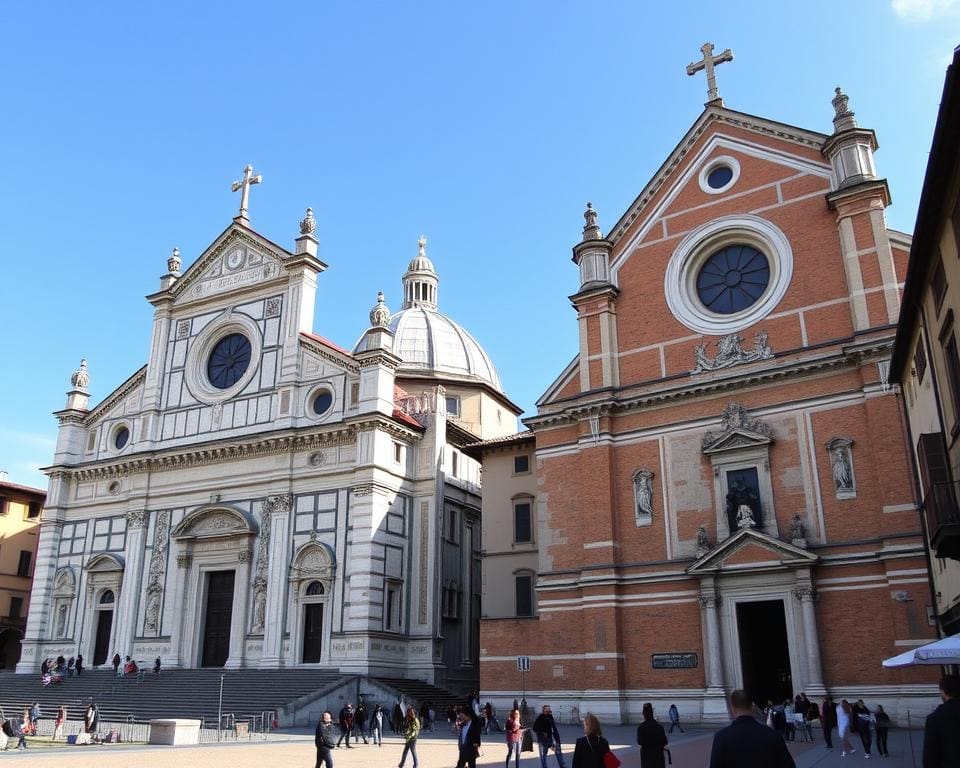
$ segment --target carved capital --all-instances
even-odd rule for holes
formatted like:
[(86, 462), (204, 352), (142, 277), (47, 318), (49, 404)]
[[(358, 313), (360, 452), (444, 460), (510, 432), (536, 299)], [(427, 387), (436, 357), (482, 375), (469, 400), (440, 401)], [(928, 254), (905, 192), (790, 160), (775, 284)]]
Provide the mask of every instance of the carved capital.
[(280, 494), (267, 497), (263, 504), (263, 511), (265, 515), (284, 514), (289, 513), (292, 508), (293, 501), (291, 494)]
[(707, 593), (698, 595), (698, 601), (701, 607), (707, 609), (714, 609), (719, 607), (721, 603), (721, 596), (715, 593)]
[(793, 590), (793, 594), (798, 601), (814, 601), (817, 597), (817, 590), (811, 585), (802, 585), (797, 587)]
[(149, 513), (145, 510), (132, 510), (127, 512), (126, 519), (128, 529), (141, 529), (147, 526), (149, 518)]
[(251, 554), (248, 550), (244, 550), (237, 553), (238, 562), (245, 564), (251, 562)]
[(191, 554), (181, 553), (183, 554), (178, 554), (176, 559), (178, 568), (185, 569), (191, 566), (192, 558)]
[(353, 495), (356, 497), (363, 497), (370, 496), (373, 492), (373, 486), (370, 484), (363, 484), (365, 485), (354, 486), (352, 489)]

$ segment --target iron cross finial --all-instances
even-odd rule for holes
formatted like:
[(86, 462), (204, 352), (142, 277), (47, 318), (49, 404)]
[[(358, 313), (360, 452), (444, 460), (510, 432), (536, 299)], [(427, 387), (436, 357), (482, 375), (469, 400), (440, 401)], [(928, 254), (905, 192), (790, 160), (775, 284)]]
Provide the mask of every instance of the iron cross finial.
[(242, 180), (233, 182), (231, 188), (233, 192), (241, 190), (241, 200), (239, 214), (238, 218), (248, 221), (248, 209), (249, 189), (251, 185), (262, 183), (262, 175), (253, 176), (253, 167), (249, 163), (244, 170), (244, 175)]

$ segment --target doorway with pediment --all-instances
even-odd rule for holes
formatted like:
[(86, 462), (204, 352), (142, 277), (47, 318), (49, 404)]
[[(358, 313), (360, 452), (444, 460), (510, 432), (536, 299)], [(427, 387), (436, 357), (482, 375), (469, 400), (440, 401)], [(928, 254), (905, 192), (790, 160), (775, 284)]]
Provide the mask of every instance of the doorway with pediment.
[(245, 643), (248, 627), (248, 607), (251, 599), (250, 570), (252, 542), (259, 530), (256, 521), (245, 511), (226, 505), (207, 505), (190, 512), (171, 533), (176, 555), (177, 569), (174, 584), (174, 604), (183, 607), (175, 619), (171, 635), (170, 666), (239, 668), (245, 660)]
[(122, 556), (109, 553), (100, 553), (90, 558), (85, 567), (87, 597), (80, 646), (86, 658), (92, 660), (91, 665), (95, 667), (108, 664), (113, 655), (112, 647), (115, 641), (116, 631), (116, 610), (122, 586), (125, 563)]
[(329, 599), (332, 594), (335, 569), (335, 558), (331, 549), (325, 544), (312, 540), (295, 551), (291, 566), (291, 598), (293, 602), (290, 613), (294, 618), (293, 636), (295, 640), (294, 658), (301, 664), (317, 664), (326, 662), (329, 658), (330, 623), (329, 618)]

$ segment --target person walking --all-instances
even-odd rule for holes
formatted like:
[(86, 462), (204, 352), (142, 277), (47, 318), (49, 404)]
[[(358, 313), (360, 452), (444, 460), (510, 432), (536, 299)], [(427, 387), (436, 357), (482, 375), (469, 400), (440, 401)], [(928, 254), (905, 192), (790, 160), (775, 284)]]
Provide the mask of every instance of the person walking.
[(889, 752), (887, 746), (888, 733), (890, 724), (890, 719), (883, 709), (882, 705), (877, 705), (876, 711), (874, 716), (876, 731), (878, 753), (882, 757), (889, 757)]
[(602, 737), (602, 731), (600, 723), (596, 716), (591, 713), (584, 717), (584, 736), (577, 739), (575, 745), (572, 763), (572, 768), (605, 768), (605, 755), (611, 751), (607, 740)]
[(674, 727), (678, 728), (681, 733), (685, 733), (680, 722), (680, 717), (678, 709), (675, 704), (671, 704), (668, 711), (668, 716), (671, 724), (668, 732), (672, 734)]
[(515, 768), (519, 768), (523, 729), (521, 725), (521, 721), (519, 709), (515, 707), (511, 712), (504, 725), (504, 728), (506, 736), (507, 752), (505, 764), (505, 768), (510, 768), (511, 755), (515, 757)]
[(954, 768), (960, 764), (960, 675), (942, 675), (939, 686), (942, 704), (926, 718), (924, 733), (923, 768)]
[(394, 735), (400, 734), (403, 726), (404, 713), (398, 700), (394, 705), (391, 714), (391, 725)]
[(17, 749), (27, 749), (27, 744), (26, 740), (27, 730), (29, 726), (29, 715), (25, 712), (20, 719), (14, 718), (10, 721), (13, 728), (13, 736), (18, 739)]
[(340, 737), (337, 742), (336, 747), (340, 747), (341, 743), (346, 739), (346, 748), (354, 748), (350, 743), (350, 738), (354, 723), (354, 713), (352, 703), (348, 702), (341, 710), (338, 716), (338, 720), (340, 731)]
[(99, 713), (97, 705), (95, 703), (91, 702), (88, 706), (84, 716), (84, 732), (89, 735), (91, 739), (94, 737), (97, 732), (99, 721)]
[(54, 730), (52, 740), (57, 741), (63, 737), (64, 726), (68, 716), (66, 706), (61, 705), (58, 710), (54, 723)]
[(114, 657), (112, 659), (112, 665), (114, 670), (114, 674), (119, 678), (122, 674), (120, 670), (121, 668), (121, 658), (119, 653), (115, 653)]
[(641, 768), (665, 768), (665, 752), (668, 742), (663, 726), (655, 720), (652, 704), (648, 702), (643, 705), (642, 712), (643, 722), (637, 727), (637, 742), (640, 747), (640, 762)]
[(754, 703), (744, 690), (733, 690), (729, 700), (731, 712), (734, 718), (733, 722), (716, 733), (713, 740), (710, 763), (710, 768), (796, 768), (795, 763), (787, 748), (782, 736), (759, 723), (754, 716)]
[(547, 752), (552, 748), (555, 753), (559, 768), (566, 768), (564, 760), (559, 732), (552, 714), (552, 708), (548, 705), (543, 705), (541, 714), (534, 720), (533, 731), (537, 738), (541, 764), (541, 768), (547, 768)]
[(482, 724), (482, 718), (466, 710), (462, 710), (458, 718), (459, 727), (458, 742), (458, 760), (455, 768), (476, 768), (476, 761), (480, 751)]
[(354, 740), (357, 741), (357, 733), (361, 739), (362, 737), (364, 744), (368, 744), (368, 741), (366, 733), (366, 728), (368, 716), (367, 710), (365, 702), (361, 701), (356, 711), (355, 720), (356, 731), (354, 736)]
[(378, 747), (382, 747), (383, 712), (382, 707), (378, 704), (376, 704), (371, 718), (371, 737), (373, 741)]
[(855, 750), (852, 746), (849, 739), (853, 721), (853, 711), (851, 706), (847, 700), (843, 699), (835, 708), (837, 721), (838, 734), (840, 741), (841, 751), (841, 757), (854, 754)]
[(854, 714), (857, 722), (857, 732), (860, 737), (864, 752), (864, 759), (871, 759), (872, 735), (872, 714), (860, 698), (853, 707)]
[(826, 749), (833, 751), (832, 732), (833, 728), (837, 726), (836, 707), (831, 695), (827, 695), (823, 701), (821, 717), (824, 734), (825, 744)]
[(328, 711), (323, 711), (315, 731), (315, 744), (317, 753), (316, 768), (334, 768), (334, 763), (331, 751), (336, 747), (336, 739), (337, 733), (336, 726), (332, 720), (332, 714)]
[(405, 765), (407, 754), (411, 754), (413, 762), (413, 768), (418, 768), (418, 761), (416, 749), (416, 744), (420, 729), (420, 723), (415, 710), (412, 706), (408, 706), (405, 719), (403, 723), (404, 727), (404, 735), (405, 743), (400, 762), (398, 768), (402, 768)]
[(76, 673), (78, 677), (82, 674), (83, 668), (83, 655), (78, 653), (75, 663), (75, 667)]

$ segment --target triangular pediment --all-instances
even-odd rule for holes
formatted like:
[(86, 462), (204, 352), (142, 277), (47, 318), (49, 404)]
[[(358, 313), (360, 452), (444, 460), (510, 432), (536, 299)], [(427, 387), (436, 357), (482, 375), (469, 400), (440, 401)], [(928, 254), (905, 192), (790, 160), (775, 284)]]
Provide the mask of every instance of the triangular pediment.
[(215, 240), (183, 274), (169, 290), (175, 304), (182, 304), (247, 289), (258, 284), (269, 283), (285, 276), (284, 261), (293, 255), (284, 249), (241, 224), (233, 223)]
[(615, 285), (617, 272), (633, 251), (636, 244), (642, 242), (651, 230), (655, 231), (660, 219), (689, 184), (697, 184), (696, 173), (712, 155), (725, 154), (752, 158), (784, 167), (792, 175), (805, 174), (821, 178), (826, 186), (831, 182), (831, 168), (820, 152), (827, 135), (729, 109), (721, 106), (711, 105), (704, 110), (634, 201), (608, 233), (606, 239), (613, 244), (615, 253), (610, 266)]
[(705, 554), (687, 569), (687, 573), (694, 574), (749, 572), (808, 567), (817, 562), (819, 557), (805, 550), (758, 531), (746, 528), (741, 530)]
[(711, 443), (704, 445), (703, 452), (709, 455), (723, 452), (758, 447), (768, 446), (772, 441), (771, 437), (744, 429), (734, 429), (721, 436)]

